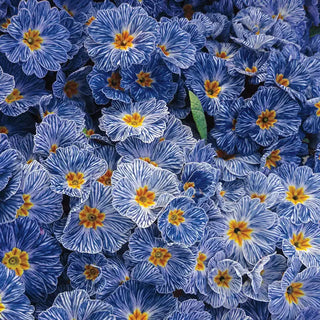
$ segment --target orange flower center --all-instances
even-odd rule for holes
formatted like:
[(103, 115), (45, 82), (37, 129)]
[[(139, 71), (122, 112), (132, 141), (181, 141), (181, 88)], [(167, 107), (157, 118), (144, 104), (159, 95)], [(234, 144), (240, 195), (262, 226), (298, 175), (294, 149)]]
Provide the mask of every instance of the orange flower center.
[(106, 186), (111, 186), (111, 179), (113, 172), (112, 170), (108, 169), (104, 175), (97, 179), (97, 181), (105, 185)]
[(168, 50), (167, 52), (167, 49), (165, 45), (158, 45), (158, 46), (162, 51), (164, 54), (164, 55), (169, 56), (170, 54)]
[(193, 182), (186, 182), (183, 187), (183, 188), (185, 191), (189, 189), (191, 187), (195, 188), (193, 187), (195, 187), (195, 183)]
[(90, 26), (93, 21), (97, 19), (93, 16), (91, 16), (87, 21), (85, 24), (85, 25)]
[(87, 280), (92, 280), (92, 281), (96, 279), (99, 275), (99, 269), (91, 265), (85, 265), (85, 271), (83, 273), (85, 276)]
[(316, 103), (315, 104), (314, 106), (317, 108), (316, 114), (319, 118), (320, 116), (320, 101)]
[(222, 52), (216, 52), (215, 56), (216, 54), (216, 58), (217, 57), (224, 59), (227, 59), (228, 57), (227, 53), (224, 51), (220, 51)]
[(210, 80), (205, 80), (204, 84), (205, 92), (206, 90), (206, 95), (210, 98), (217, 98), (221, 90), (221, 88), (218, 81), (214, 81), (210, 82)]
[(121, 76), (119, 73), (120, 72), (113, 72), (110, 77), (110, 78), (106, 79), (108, 80), (108, 86), (114, 89), (123, 91), (124, 89), (120, 86)]
[(178, 226), (185, 221), (185, 218), (183, 217), (184, 211), (183, 211), (179, 209), (174, 209), (169, 212), (168, 219), (169, 223), (170, 223), (174, 225)]
[(11, 19), (9, 18), (7, 18), (5, 22), (1, 24), (1, 27), (5, 29), (7, 29), (10, 23), (11, 23)]
[(245, 70), (246, 72), (255, 73), (257, 72), (257, 67), (255, 66), (251, 67), (253, 68), (246, 67)]
[(97, 208), (92, 208), (86, 205), (85, 205), (83, 210), (79, 212), (79, 218), (80, 220), (79, 225), (83, 225), (86, 228), (92, 228), (96, 231), (97, 227), (101, 227), (103, 226), (103, 222), (105, 219), (105, 214), (100, 212)]
[(289, 83), (289, 79), (283, 77), (285, 76), (282, 74), (277, 74), (276, 77), (276, 81), (277, 83), (286, 87), (288, 87), (290, 82)]
[(270, 167), (275, 167), (278, 165), (275, 163), (281, 160), (281, 156), (279, 155), (280, 151), (280, 149), (276, 149), (275, 151), (274, 149), (266, 159), (266, 164), (264, 165), (270, 169), (272, 168)]
[(28, 194), (23, 194), (23, 197), (24, 203), (17, 211), (16, 217), (17, 216), (27, 216), (29, 215), (29, 211), (34, 205), (31, 201), (31, 196)]
[(72, 98), (73, 96), (78, 94), (78, 83), (75, 81), (71, 80), (67, 82), (64, 87), (64, 91), (66, 95), (68, 98)]
[(223, 159), (227, 161), (235, 158), (235, 155), (233, 154), (228, 154), (222, 150), (218, 149), (217, 151), (216, 149), (217, 157), (218, 157)]
[(141, 309), (136, 308), (138, 309), (135, 309), (133, 313), (128, 316), (128, 320), (148, 320), (148, 313), (146, 312), (143, 313), (139, 310)]
[(234, 131), (236, 129), (237, 119), (233, 119), (232, 122), (232, 131)]
[(284, 19), (284, 16), (280, 13), (277, 15), (272, 15), (273, 20), (275, 18), (277, 18), (278, 21), (279, 19), (282, 20)]
[(145, 186), (137, 189), (136, 192), (135, 201), (141, 206), (145, 208), (149, 207), (155, 204), (154, 200), (155, 198), (155, 194), (153, 191), (149, 191), (147, 186)]
[(310, 243), (310, 238), (304, 238), (303, 232), (301, 232), (296, 235), (297, 234), (293, 234), (293, 236), (291, 240), (290, 238), (290, 243), (296, 247), (296, 250), (302, 251), (306, 251), (307, 249), (312, 247), (312, 245)]
[(287, 287), (287, 289), (285, 293), (285, 297), (287, 301), (291, 304), (293, 303), (298, 304), (298, 301), (300, 297), (304, 296), (304, 293), (302, 289), (301, 289), (303, 286), (303, 284), (298, 282), (296, 283), (291, 283), (291, 285)]
[(140, 73), (136, 75), (137, 77), (137, 78), (136, 82), (143, 87), (151, 87), (151, 83), (154, 81), (152, 80), (154, 79), (150, 78), (150, 73), (145, 72), (141, 71), (140, 72)]
[(24, 33), (23, 42), (24, 43), (28, 46), (31, 51), (38, 50), (41, 48), (41, 44), (43, 43), (43, 39), (44, 38), (40, 37), (40, 31), (38, 30), (31, 30), (30, 27), (28, 31)]
[(3, 126), (0, 126), (0, 133), (8, 134), (8, 132), (9, 132), (7, 128)]
[(276, 111), (274, 110), (269, 111), (267, 108), (266, 110), (261, 113), (258, 117), (256, 124), (263, 130), (267, 129), (268, 130), (271, 126), (272, 128), (277, 121), (276, 116)]
[(23, 95), (21, 95), (19, 90), (16, 87), (5, 99), (6, 102), (10, 104), (16, 101), (18, 101), (22, 99), (23, 99)]
[(149, 157), (139, 157), (139, 159), (140, 159), (147, 162), (147, 163), (151, 164), (156, 167), (158, 167), (158, 164), (150, 159)]
[(143, 122), (145, 118), (145, 117), (140, 115), (140, 114), (136, 112), (131, 115), (130, 114), (126, 114), (122, 119), (124, 122), (133, 127), (138, 127), (142, 126)]
[(19, 249), (15, 247), (9, 252), (5, 253), (4, 258), (3, 256), (2, 263), (9, 269), (14, 270), (17, 276), (22, 276), (24, 270), (28, 270), (30, 267), (28, 260), (29, 259), (28, 254), (28, 253)]
[(149, 262), (150, 262), (156, 266), (158, 266), (165, 267), (172, 255), (168, 252), (168, 250), (164, 248), (154, 247), (149, 258)]
[(73, 188), (80, 189), (82, 184), (85, 182), (84, 175), (84, 174), (80, 172), (74, 173), (76, 172), (70, 172), (66, 175), (66, 179), (69, 187)]
[(248, 223), (244, 221), (241, 221), (231, 220), (229, 224), (229, 229), (227, 232), (228, 237), (229, 235), (229, 239), (234, 241), (240, 246), (242, 246), (243, 241), (252, 239), (250, 235), (253, 231), (253, 229), (248, 228)]
[(197, 263), (195, 267), (195, 270), (200, 271), (204, 271), (205, 269), (204, 261), (205, 262), (207, 258), (207, 257), (204, 253), (200, 252), (198, 254), (197, 261), (196, 259)]
[(131, 34), (130, 36), (129, 32), (126, 30), (121, 33), (116, 34), (113, 45), (117, 49), (123, 50), (127, 50), (129, 48), (133, 47), (133, 43), (131, 42), (135, 39), (134, 38)]
[(58, 147), (58, 145), (57, 144), (53, 144), (50, 149), (49, 152), (52, 153), (56, 153), (56, 151)]
[(231, 281), (232, 277), (229, 275), (228, 270), (223, 271), (219, 270), (218, 269), (218, 274), (215, 276), (214, 281), (219, 287), (222, 287), (229, 288), (229, 282)]
[(251, 197), (252, 199), (257, 198), (261, 201), (259, 202), (264, 202), (266, 199), (266, 195), (264, 194), (260, 194), (255, 193), (251, 194)]
[(291, 202), (295, 205), (299, 204), (297, 203), (301, 203), (303, 204), (309, 197), (310, 196), (304, 193), (304, 189), (303, 187), (299, 188), (297, 188), (294, 186), (289, 186), (289, 190), (285, 193), (287, 194), (286, 200), (290, 201)]

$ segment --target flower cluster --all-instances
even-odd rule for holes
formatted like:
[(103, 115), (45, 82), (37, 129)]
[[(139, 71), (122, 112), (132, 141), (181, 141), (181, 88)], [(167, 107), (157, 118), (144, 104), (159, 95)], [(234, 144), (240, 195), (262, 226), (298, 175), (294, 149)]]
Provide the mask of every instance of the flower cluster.
[(304, 0), (103, 0), (0, 0), (0, 320), (301, 320), (320, 319), (320, 41), (318, 1)]

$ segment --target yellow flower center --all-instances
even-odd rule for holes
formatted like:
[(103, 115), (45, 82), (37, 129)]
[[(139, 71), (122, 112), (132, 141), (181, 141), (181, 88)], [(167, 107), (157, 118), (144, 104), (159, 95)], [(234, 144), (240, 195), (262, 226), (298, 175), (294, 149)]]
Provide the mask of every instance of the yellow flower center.
[(317, 108), (316, 114), (319, 118), (320, 116), (320, 101), (316, 103), (315, 104), (314, 106)]
[(139, 310), (141, 309), (136, 308), (138, 309), (135, 309), (133, 313), (129, 315), (128, 316), (128, 320), (148, 320), (148, 313), (146, 312), (143, 313)]
[(141, 206), (145, 208), (149, 207), (155, 204), (154, 200), (155, 198), (155, 194), (153, 191), (149, 191), (147, 186), (145, 186), (137, 189), (136, 192), (135, 201)]
[(121, 280), (119, 284), (120, 285), (121, 285), (127, 281), (131, 279), (130, 278), (129, 276), (125, 276), (125, 280)]
[(304, 189), (303, 187), (299, 188), (297, 188), (294, 186), (289, 186), (289, 190), (285, 193), (287, 194), (286, 200), (290, 201), (295, 205), (299, 204), (297, 203), (301, 203), (303, 204), (309, 197), (310, 196), (304, 193)]
[(70, 172), (66, 175), (66, 179), (69, 187), (73, 188), (80, 189), (82, 184), (85, 183), (84, 174), (80, 172), (74, 173), (76, 172)]
[(99, 275), (99, 269), (91, 265), (85, 265), (85, 271), (82, 273), (84, 274), (86, 279), (88, 280), (92, 280), (92, 281), (96, 279)]
[(274, 149), (266, 159), (266, 164), (264, 165), (270, 169), (272, 168), (270, 167), (275, 167), (278, 165), (275, 163), (281, 160), (281, 156), (279, 155), (280, 151), (281, 150), (277, 149), (275, 151)]
[(286, 87), (288, 87), (290, 82), (289, 83), (289, 79), (283, 77), (285, 76), (282, 74), (277, 74), (276, 77), (276, 81), (277, 83)]
[(140, 73), (136, 75), (137, 77), (137, 78), (136, 82), (143, 87), (151, 87), (151, 82), (152, 84), (153, 80), (154, 79), (150, 78), (150, 73), (146, 72), (140, 71)]
[(136, 112), (131, 115), (130, 114), (126, 114), (122, 119), (124, 122), (133, 127), (138, 127), (142, 126), (143, 122), (145, 118), (145, 117), (140, 115), (140, 114)]
[(298, 282), (296, 283), (291, 283), (291, 285), (287, 287), (287, 289), (285, 293), (285, 297), (289, 304), (293, 303), (298, 304), (298, 299), (303, 296), (304, 296), (304, 292), (301, 289), (303, 285), (303, 284)]
[(210, 82), (210, 80), (205, 80), (204, 84), (205, 92), (206, 90), (206, 95), (210, 98), (217, 98), (221, 90), (221, 88), (218, 81), (214, 81)]
[(129, 48), (133, 47), (133, 43), (131, 42), (135, 39), (134, 38), (131, 34), (130, 36), (129, 32), (126, 30), (121, 33), (116, 34), (113, 45), (117, 49), (123, 50), (127, 50)]
[(11, 104), (13, 102), (18, 101), (22, 99), (23, 99), (23, 95), (20, 95), (20, 91), (16, 88), (5, 98), (5, 102)]
[(280, 13), (277, 15), (272, 15), (273, 20), (275, 18), (277, 18), (277, 20), (281, 19), (282, 21), (284, 18), (284, 16)]
[(193, 182), (186, 182), (183, 187), (183, 188), (185, 191), (189, 189), (191, 187), (195, 188), (193, 187), (195, 187), (195, 183)]
[(34, 205), (31, 201), (31, 196), (28, 194), (23, 194), (23, 196), (22, 196), (24, 201), (23, 205), (17, 210), (17, 212), (16, 216), (27, 216), (29, 215), (29, 211)]
[(92, 208), (86, 205), (85, 205), (83, 210), (79, 212), (79, 218), (80, 220), (79, 225), (83, 225), (86, 228), (92, 228), (96, 231), (97, 227), (101, 227), (104, 225), (103, 222), (105, 219), (105, 214), (101, 212), (96, 208)]
[(292, 239), (290, 239), (290, 243), (296, 247), (296, 250), (302, 251), (306, 251), (307, 249), (312, 247), (312, 245), (310, 243), (310, 238), (304, 238), (303, 232), (301, 232), (296, 235), (297, 234), (293, 234)]
[(140, 159), (147, 162), (147, 163), (151, 164), (156, 167), (158, 167), (158, 164), (150, 159), (149, 157), (142, 157), (138, 158)]
[(11, 23), (11, 19), (9, 18), (7, 18), (5, 22), (1, 24), (1, 27), (5, 29), (7, 29), (10, 23)]
[(22, 276), (24, 270), (28, 270), (30, 267), (28, 260), (29, 259), (28, 254), (28, 253), (19, 249), (15, 247), (9, 252), (5, 253), (4, 258), (3, 256), (2, 262), (7, 268), (15, 271), (16, 275), (21, 276)]
[(106, 186), (111, 186), (111, 179), (113, 172), (112, 170), (108, 169), (104, 175), (97, 179), (97, 181), (101, 183)]
[(74, 95), (78, 94), (78, 83), (75, 81), (71, 80), (67, 82), (64, 87), (64, 91), (66, 95), (68, 98), (72, 98)]
[(158, 45), (158, 46), (164, 54), (165, 56), (169, 56), (170, 54), (168, 50), (167, 52), (167, 49), (165, 45)]
[(5, 305), (1, 303), (1, 295), (0, 297), (0, 315), (1, 313), (1, 312), (5, 310)]
[(185, 221), (185, 218), (183, 217), (184, 211), (183, 211), (179, 209), (174, 209), (169, 212), (168, 219), (169, 223), (170, 223), (174, 225), (178, 226)]
[(31, 51), (38, 50), (41, 48), (41, 44), (43, 43), (43, 39), (44, 38), (40, 37), (40, 31), (38, 30), (31, 30), (30, 27), (28, 31), (24, 33), (23, 42), (24, 43), (28, 46)]
[(90, 26), (93, 21), (97, 19), (93, 16), (91, 16), (87, 21), (85, 24), (85, 25)]
[(113, 72), (109, 78), (107, 79), (108, 81), (108, 86), (114, 89), (123, 91), (124, 90), (120, 85), (121, 79), (122, 79), (120, 74), (118, 73), (120, 72)]
[(184, 16), (186, 18), (189, 20), (193, 19), (192, 18), (192, 16), (194, 12), (193, 8), (191, 4), (187, 4), (183, 6)]
[(251, 197), (252, 199), (256, 198), (260, 199), (260, 202), (264, 202), (266, 200), (266, 196), (265, 194), (261, 194), (254, 193), (250, 195), (252, 196)]
[(258, 117), (256, 124), (263, 130), (267, 129), (268, 130), (271, 126), (272, 128), (277, 121), (276, 116), (276, 111), (274, 110), (269, 111), (267, 108), (266, 110), (261, 113)]
[(222, 150), (218, 149), (219, 150), (216, 150), (217, 157), (222, 158), (222, 159), (227, 161), (235, 158), (235, 155), (233, 154), (229, 154)]
[(56, 151), (58, 147), (58, 145), (57, 144), (53, 144), (50, 149), (49, 152), (52, 153), (56, 153)]
[(195, 270), (200, 271), (204, 271), (205, 269), (204, 261), (205, 262), (207, 258), (207, 257), (204, 253), (200, 252), (198, 254), (197, 261), (196, 259), (197, 263), (195, 267)]
[(237, 119), (233, 119), (232, 122), (232, 131), (235, 131), (237, 122)]
[(228, 270), (223, 271), (219, 270), (218, 269), (218, 274), (215, 276), (214, 281), (219, 287), (222, 287), (229, 288), (229, 282), (231, 281), (232, 277), (229, 275)]
[(240, 246), (242, 246), (243, 241), (252, 239), (250, 235), (253, 231), (253, 229), (248, 228), (248, 223), (244, 221), (241, 221), (231, 220), (229, 224), (229, 229), (227, 232), (228, 237), (229, 235), (229, 239), (234, 241)]
[(47, 110), (43, 113), (43, 117), (45, 117), (50, 114), (54, 114), (54, 112), (50, 112)]
[(156, 266), (158, 266), (165, 267), (172, 255), (169, 253), (167, 249), (164, 248), (154, 247), (149, 258), (149, 262), (150, 262)]
[(219, 194), (221, 194), (219, 195), (223, 197), (226, 193), (226, 191), (222, 190), (221, 190)]
[(246, 67), (245, 70), (246, 72), (255, 73), (257, 72), (257, 67), (255, 66), (251, 67), (253, 68)]
[(224, 51), (220, 51), (222, 52), (216, 52), (215, 56), (216, 54), (216, 58), (217, 57), (224, 59), (227, 59), (228, 57), (227, 53)]
[(3, 126), (0, 126), (0, 133), (8, 134), (8, 132), (9, 132), (7, 128)]

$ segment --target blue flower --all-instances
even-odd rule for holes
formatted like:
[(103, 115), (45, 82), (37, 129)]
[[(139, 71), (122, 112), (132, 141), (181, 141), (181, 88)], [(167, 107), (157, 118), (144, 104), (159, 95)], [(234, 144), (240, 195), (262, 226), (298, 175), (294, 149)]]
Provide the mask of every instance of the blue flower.
[(110, 252), (116, 252), (129, 239), (130, 230), (134, 225), (129, 219), (118, 214), (112, 205), (112, 200), (111, 189), (98, 182), (93, 182), (89, 198), (84, 202), (75, 204), (72, 208), (62, 235), (61, 241), (65, 248), (79, 252), (92, 254), (102, 252), (102, 250), (106, 250)]
[(246, 301), (247, 297), (243, 294), (242, 289), (242, 275), (244, 274), (244, 270), (241, 265), (237, 262), (226, 258), (225, 254), (221, 250), (209, 261), (208, 268), (208, 283), (211, 290), (208, 291), (207, 296), (203, 296), (204, 301), (216, 308), (223, 306), (226, 308), (232, 309), (236, 307), (240, 302), (242, 303)]
[(148, 12), (149, 15), (156, 18), (161, 12), (163, 9), (163, 5), (162, 0), (115, 0), (116, 5), (120, 5), (125, 2), (125, 3), (129, 3), (132, 6), (136, 7), (141, 6), (144, 10)]
[(171, 245), (168, 245), (158, 236), (156, 228), (149, 227), (151, 228), (145, 229), (137, 228), (130, 238), (129, 243), (130, 257), (141, 264), (143, 262), (148, 264), (152, 267), (150, 272), (156, 275), (162, 280), (162, 284), (156, 285), (157, 292), (166, 293), (172, 292), (177, 289), (181, 289), (187, 281), (190, 274), (194, 268), (196, 263), (195, 258), (191, 251), (184, 247), (175, 244)]
[(69, 99), (76, 100), (80, 100), (80, 101), (86, 97), (91, 95), (91, 92), (87, 82), (87, 75), (91, 72), (92, 68), (91, 66), (85, 66), (72, 73), (67, 77), (62, 70), (58, 71), (56, 79), (52, 86), (53, 93), (56, 97), (69, 100)]
[(36, 222), (27, 218), (20, 218), (14, 222), (3, 225), (0, 230), (0, 258), (3, 264), (9, 269), (14, 270), (16, 274), (20, 277), (22, 282), (25, 284), (26, 292), (31, 301), (36, 301), (40, 299), (46, 299), (47, 295), (55, 291), (57, 284), (57, 279), (63, 270), (59, 258), (61, 251), (60, 247), (56, 239), (40, 228)]
[(52, 307), (41, 313), (38, 318), (39, 320), (66, 319), (75, 319), (84, 318), (98, 320), (110, 320), (114, 319), (113, 315), (112, 317), (113, 309), (108, 303), (98, 300), (91, 300), (87, 292), (83, 290), (77, 289), (73, 291), (67, 291), (59, 294), (55, 299)]
[(194, 319), (211, 320), (212, 318), (209, 312), (205, 311), (205, 306), (203, 302), (195, 299), (187, 299), (189, 300), (182, 301), (178, 306), (175, 311), (168, 318), (168, 320), (190, 320)]
[(227, 43), (219, 42), (214, 40), (212, 41), (207, 41), (206, 46), (210, 54), (218, 58), (228, 60), (234, 60), (232, 59), (238, 50), (238, 46), (232, 43), (226, 42)]
[(116, 70), (119, 66), (122, 68), (128, 68), (132, 65), (146, 62), (150, 59), (151, 55), (155, 48), (155, 42), (156, 38), (155, 33), (157, 29), (157, 25), (156, 20), (148, 16), (146, 12), (141, 8), (137, 7), (132, 7), (125, 3), (116, 8), (107, 10), (99, 10), (95, 19), (88, 28), (88, 33), (91, 38), (88, 38), (85, 43), (89, 55), (95, 63), (96, 67), (101, 70), (106, 71)]
[(0, 51), (4, 53), (10, 62), (15, 63), (21, 62), (23, 72), (28, 75), (35, 74), (38, 78), (42, 78), (47, 74), (48, 70), (53, 71), (58, 71), (61, 67), (60, 63), (67, 62), (67, 53), (71, 47), (69, 40), (69, 33), (66, 28), (60, 24), (60, 18), (58, 8), (51, 8), (49, 2), (45, 1), (38, 2), (34, 0), (20, 3), (18, 14), (12, 17), (10, 25), (8, 27), (8, 33), (0, 37)]
[(265, 81), (266, 86), (276, 86), (283, 90), (289, 94), (291, 98), (296, 99), (303, 101), (305, 100), (305, 92), (310, 81), (309, 73), (308, 71), (300, 59), (292, 59), (286, 54), (279, 52), (274, 52), (270, 54), (267, 71), (266, 82)]
[(177, 89), (173, 98), (168, 104), (168, 108), (169, 112), (179, 119), (183, 119), (187, 117), (187, 116), (190, 112), (190, 106), (186, 105), (186, 102), (185, 102), (187, 94), (184, 82), (180, 77), (177, 83)]
[(264, 202), (267, 208), (271, 208), (279, 203), (280, 199), (282, 199), (285, 195), (285, 190), (282, 184), (280, 177), (272, 173), (266, 177), (262, 172), (257, 172), (249, 174), (244, 185), (245, 193), (252, 198), (258, 198), (262, 204)]
[[(253, 320), (262, 320), (264, 319), (269, 320), (271, 319), (271, 315), (268, 310), (268, 303), (264, 302), (256, 301), (257, 300), (248, 299), (245, 303), (241, 305), (241, 308), (243, 308), (248, 316), (251, 316)], [(247, 320), (251, 320), (250, 318)]]
[(1, 66), (0, 68), (0, 82), (2, 90), (1, 89), (0, 96), (0, 102), (2, 106), (2, 104), (10, 93), (11, 93), (15, 85), (14, 77), (13, 76), (3, 72), (3, 70)]
[(249, 279), (243, 284), (243, 290), (244, 294), (253, 299), (259, 301), (269, 302), (268, 293), (268, 286), (272, 283), (281, 279), (283, 273), (287, 268), (286, 258), (281, 255), (277, 254), (273, 254), (264, 257), (258, 261), (251, 271), (247, 274)]
[(312, 97), (312, 98), (307, 100), (305, 105), (304, 108), (305, 110), (308, 114), (307, 118), (304, 120), (303, 124), (303, 128), (306, 132), (311, 133), (317, 134), (320, 130), (320, 90), (318, 86), (317, 86), (313, 88)]
[(153, 287), (136, 281), (130, 281), (122, 286), (116, 291), (106, 300), (113, 308), (114, 314), (118, 320), (131, 319), (140, 319), (157, 320), (163, 318), (176, 308), (176, 300), (172, 295), (168, 294), (165, 295), (157, 293)]
[(303, 264), (308, 267), (314, 266), (318, 267), (320, 264), (320, 258), (319, 254), (320, 250), (320, 240), (319, 225), (312, 222), (310, 222), (303, 224), (293, 224), (287, 217), (282, 217), (280, 220), (280, 240), (282, 240), (282, 249), (284, 254), (289, 258), (298, 257)]
[(171, 242), (189, 247), (202, 239), (206, 225), (208, 221), (208, 218), (204, 209), (197, 207), (194, 201), (187, 197), (179, 197), (170, 201), (163, 212), (161, 214), (158, 220), (158, 226), (163, 238)]
[(210, 143), (206, 144), (205, 140), (202, 139), (197, 141), (197, 143), (193, 146), (192, 150), (186, 150), (186, 156), (185, 154), (186, 162), (186, 163), (191, 162), (198, 162), (200, 163), (205, 162), (211, 165), (215, 164), (213, 163), (213, 157), (217, 155), (215, 150)]
[(182, 167), (184, 162), (184, 155), (181, 149), (170, 141), (154, 141), (148, 144), (141, 141), (140, 139), (132, 137), (128, 137), (125, 141), (119, 142), (116, 146), (116, 151), (122, 156), (119, 163), (129, 163), (133, 161), (133, 159), (140, 159), (145, 161), (157, 167), (168, 170), (176, 174), (180, 173)]
[(71, 282), (72, 288), (77, 289), (84, 289), (91, 296), (95, 294), (102, 289), (106, 284), (105, 278), (102, 275), (102, 269), (107, 263), (107, 258), (102, 254), (81, 254), (76, 252), (72, 252), (68, 258), (68, 265), (67, 274)]
[(264, 203), (260, 203), (259, 199), (251, 199), (247, 196), (245, 196), (231, 208), (220, 216), (216, 216), (214, 227), (214, 231), (225, 240), (226, 248), (226, 252), (228, 256), (244, 264), (253, 265), (265, 255), (273, 253), (275, 249), (276, 242), (278, 238), (278, 227), (277, 229), (278, 218), (276, 214), (268, 210)]
[(269, 56), (267, 53), (259, 52), (255, 52), (257, 51), (244, 47), (243, 47), (236, 53), (235, 53), (234, 57), (227, 62), (229, 72), (232, 76), (236, 76), (240, 74), (250, 77), (251, 83), (256, 84), (264, 82), (267, 74), (267, 60)]
[(178, 186), (178, 182), (176, 176), (172, 173), (166, 170), (158, 168), (144, 161), (134, 159), (132, 163), (118, 165), (117, 169), (112, 176), (113, 192), (113, 206), (120, 214), (131, 219), (140, 227), (144, 228), (150, 226), (156, 219), (160, 212), (174, 196), (179, 195)]
[(60, 9), (64, 9), (64, 10), (69, 16), (73, 18), (77, 21), (79, 21), (83, 23), (86, 21), (86, 13), (88, 13), (91, 8), (92, 4), (93, 3), (89, 0), (80, 0), (76, 2), (75, 2), (71, 0), (54, 0), (55, 5)]
[(96, 157), (89, 151), (85, 149), (80, 149), (76, 146), (73, 146), (58, 148), (55, 153), (51, 153), (49, 157), (43, 162), (43, 164), (50, 174), (51, 182), (51, 187), (54, 192), (84, 199), (86, 199), (89, 195), (92, 182), (97, 179), (105, 173), (107, 169), (106, 162), (103, 160)]
[(235, 320), (233, 319), (242, 320), (254, 320), (254, 319), (246, 315), (245, 311), (244, 310), (240, 308), (236, 308), (236, 309), (231, 310), (226, 313), (223, 317), (222, 320)]
[(88, 76), (88, 82), (93, 94), (93, 96), (97, 104), (108, 104), (109, 99), (121, 101), (121, 102), (130, 103), (131, 101), (129, 93), (124, 90), (121, 86), (121, 81), (122, 77), (119, 71), (109, 71), (109, 72), (98, 70), (95, 66), (92, 72)]
[(123, 141), (130, 136), (134, 136), (147, 143), (151, 143), (154, 139), (162, 137), (163, 134), (166, 127), (166, 116), (168, 112), (164, 100), (156, 101), (154, 98), (147, 101), (127, 104), (116, 102), (110, 107), (102, 110), (103, 114), (100, 120), (100, 129), (106, 132), (109, 137), (114, 141)]
[(236, 129), (238, 134), (245, 137), (248, 134), (256, 142), (264, 147), (268, 146), (274, 142), (280, 137), (288, 136), (297, 133), (301, 121), (297, 114), (300, 110), (299, 104), (293, 100), (284, 92), (275, 88), (262, 88), (246, 103), (246, 107), (239, 116)]
[(20, 152), (20, 153), (24, 159), (23, 160), (25, 163), (30, 164), (33, 160), (37, 160), (38, 156), (33, 153), (34, 143), (34, 135), (30, 133), (29, 133), (24, 136), (18, 134), (12, 135), (14, 136), (9, 137), (9, 140), (10, 146)]
[(194, 46), (191, 42), (191, 35), (187, 32), (183, 30), (180, 26), (178, 21), (173, 21), (166, 19), (161, 19), (159, 27), (159, 33), (157, 39), (157, 51), (162, 59), (173, 73), (180, 74), (181, 69), (186, 69), (193, 65), (195, 61), (196, 48)]
[(210, 134), (216, 141), (218, 148), (225, 151), (226, 153), (231, 154), (239, 153), (245, 155), (249, 155), (253, 153), (258, 150), (258, 145), (248, 136), (243, 137), (238, 134), (236, 129), (237, 125), (238, 118), (242, 111), (245, 107), (243, 98), (241, 98), (234, 100), (226, 100), (221, 103), (219, 111), (215, 117), (214, 128), (210, 132)]
[(318, 309), (320, 308), (320, 294), (318, 288), (320, 284), (319, 269), (315, 267), (310, 267), (305, 269), (299, 273), (301, 265), (298, 259), (294, 259), (291, 265), (284, 274), (281, 281), (276, 281), (269, 285), (269, 296), (270, 300), (269, 307), (270, 312), (274, 318), (281, 319), (294, 320), (300, 312), (310, 307)]
[(205, 199), (210, 197), (215, 191), (215, 189), (219, 180), (220, 171), (214, 168), (210, 165), (204, 162), (202, 163), (193, 162), (185, 164), (181, 176), (180, 191), (190, 192), (192, 190), (191, 194), (194, 199), (198, 202), (204, 201)]
[(205, 111), (210, 115), (216, 114), (220, 109), (221, 100), (237, 98), (243, 90), (244, 80), (242, 77), (231, 77), (228, 73), (226, 65), (224, 60), (210, 55), (208, 54), (200, 53), (196, 55), (196, 63), (185, 71), (186, 81), (186, 86), (197, 95)]
[(166, 66), (162, 62), (157, 55), (154, 55), (148, 64), (131, 66), (133, 67), (122, 71), (121, 85), (124, 89), (129, 91), (134, 100), (139, 101), (155, 98), (158, 100), (163, 100), (167, 102), (171, 101), (177, 88), (177, 84), (173, 82), (172, 74)]
[(0, 263), (0, 284), (1, 298), (0, 303), (1, 317), (4, 319), (27, 320), (33, 320), (34, 307), (30, 305), (29, 299), (24, 295), (25, 289), (23, 284), (18, 276), (16, 276), (14, 272), (8, 269)]
[(41, 169), (29, 172), (23, 179), (20, 187), (22, 192), (23, 203), (17, 211), (17, 216), (26, 216), (32, 219), (36, 220), (40, 223), (48, 224), (53, 222), (59, 220), (62, 215), (63, 211), (61, 201), (62, 203), (62, 195), (53, 192), (50, 187), (50, 177), (46, 170)]
[(282, 179), (282, 183), (286, 193), (277, 206), (277, 213), (281, 216), (289, 217), (293, 223), (306, 223), (310, 221), (317, 223), (320, 216), (320, 174), (312, 172), (312, 169), (306, 166), (298, 167), (292, 163), (284, 164), (275, 171)]

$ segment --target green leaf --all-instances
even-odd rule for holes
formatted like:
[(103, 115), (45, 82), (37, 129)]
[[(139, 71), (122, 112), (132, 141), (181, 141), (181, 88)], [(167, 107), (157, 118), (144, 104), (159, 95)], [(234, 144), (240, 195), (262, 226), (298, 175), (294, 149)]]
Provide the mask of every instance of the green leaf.
[(310, 37), (312, 37), (318, 34), (320, 34), (320, 27), (318, 27), (312, 26), (310, 29)]
[(201, 138), (203, 139), (207, 139), (207, 125), (205, 116), (201, 103), (198, 98), (193, 92), (189, 91), (189, 95), (191, 108), (192, 115)]

